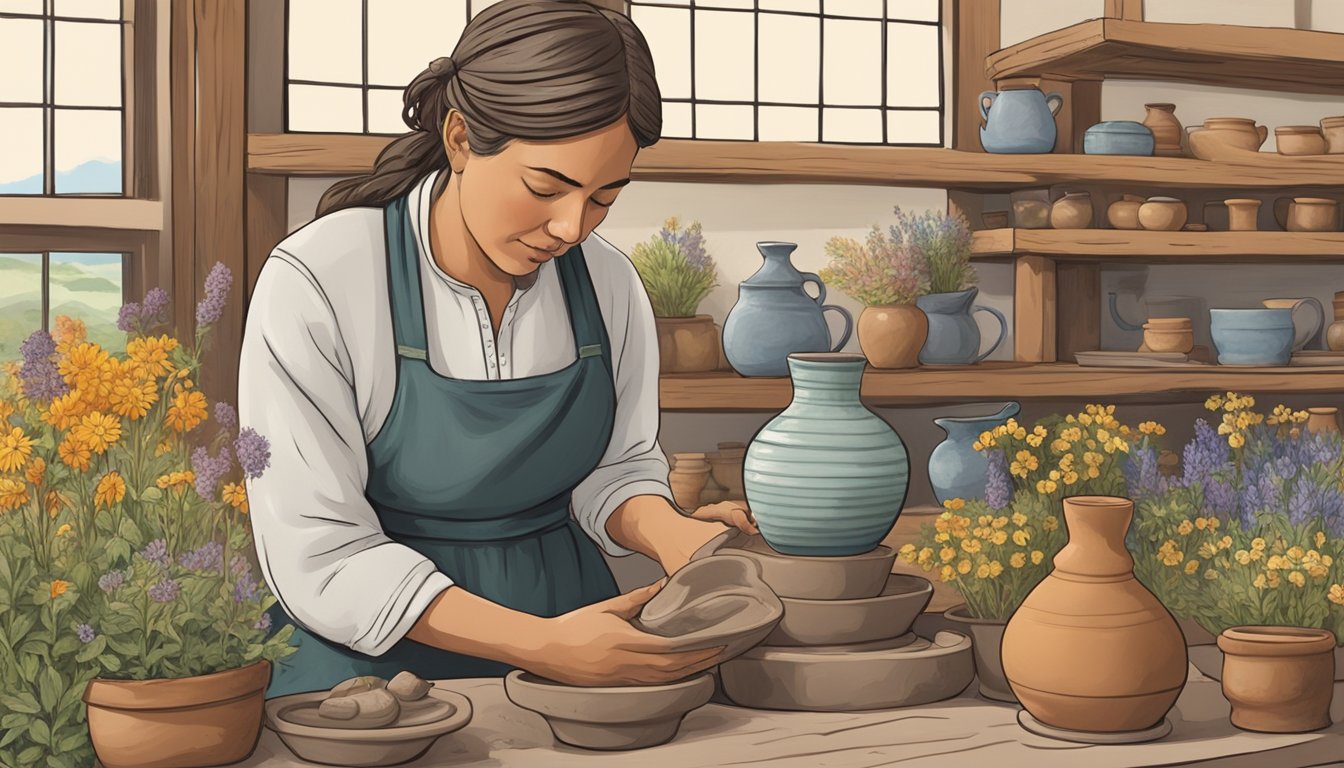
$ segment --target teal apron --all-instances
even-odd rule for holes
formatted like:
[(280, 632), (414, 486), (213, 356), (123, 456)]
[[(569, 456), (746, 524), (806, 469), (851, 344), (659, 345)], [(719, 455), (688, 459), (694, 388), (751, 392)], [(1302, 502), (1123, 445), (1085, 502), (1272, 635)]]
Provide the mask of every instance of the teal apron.
[[(397, 380), (393, 402), (384, 425), (367, 448), (369, 471), (366, 493), (387, 536), (427, 557), (460, 588), (509, 608), (548, 618), (618, 595), (614, 580), (594, 542), (577, 526), (569, 511), (572, 490), (598, 465), (612, 434), (616, 400), (607, 335), (581, 249), (577, 245), (556, 260), (576, 347), (577, 361), (553, 373), (511, 380), (461, 380), (439, 376), (428, 364), (418, 251), (404, 196), (385, 208), (389, 286), (397, 356)], [(389, 679), (404, 668), (426, 679), (502, 676), (510, 667), (498, 662), (456, 654), (403, 638), (384, 654), (373, 658), (298, 628), (292, 641), (300, 649), (276, 665), (267, 697), (325, 689), (356, 675), (374, 675)], [(272, 608), (273, 626), (294, 623), (278, 605)]]

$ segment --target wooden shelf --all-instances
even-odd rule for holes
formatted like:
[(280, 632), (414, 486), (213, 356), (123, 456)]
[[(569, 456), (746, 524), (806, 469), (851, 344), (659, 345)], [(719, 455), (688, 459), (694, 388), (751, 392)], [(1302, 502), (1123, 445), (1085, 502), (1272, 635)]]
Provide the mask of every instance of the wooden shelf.
[(1036, 76), (1068, 81), (1114, 78), (1188, 82), (1299, 93), (1344, 94), (1344, 34), (1293, 29), (1204, 24), (1161, 23), (1109, 18), (1087, 21), (1041, 35), (989, 55), (985, 66), (988, 77), (996, 81), (1012, 77)]
[(1169, 232), (1104, 229), (1079, 229), (1067, 230), (1004, 228), (974, 232), (972, 244), (973, 256), (981, 259), (1026, 254), (1049, 256), (1062, 261), (1095, 261), (1132, 258), (1152, 262), (1172, 263), (1187, 262), (1273, 261), (1277, 263), (1324, 262), (1344, 263), (1344, 232), (1305, 233), (1272, 231), (1240, 232)]
[[(1183, 158), (1060, 154), (1026, 155), (991, 154), (939, 148), (884, 147), (774, 142), (699, 141), (667, 139), (639, 153), (632, 177), (642, 180), (724, 183), (826, 183), (997, 191), (1072, 183), (1131, 187), (1222, 188), (1226, 189), (1328, 187), (1344, 187), (1344, 154), (1286, 158), (1275, 153), (1257, 153), (1236, 161), (1214, 162)], [(340, 176), (369, 172), (378, 154), (391, 142), (391, 137), (348, 134), (252, 134), (248, 138), (248, 172), (300, 176)]]
[[(863, 383), (864, 402), (871, 406), (950, 403), (988, 399), (1105, 399), (1109, 401), (1163, 402), (1202, 399), (1215, 392), (1235, 391), (1247, 393), (1339, 393), (1344, 367), (1244, 368), (1209, 367), (1170, 369), (1098, 368), (1062, 363), (1034, 364), (1001, 362), (951, 368), (922, 368), (898, 371), (867, 370)], [(660, 383), (660, 406), (667, 411), (778, 411), (787, 406), (793, 395), (789, 378), (744, 378), (731, 371), (663, 376)]]

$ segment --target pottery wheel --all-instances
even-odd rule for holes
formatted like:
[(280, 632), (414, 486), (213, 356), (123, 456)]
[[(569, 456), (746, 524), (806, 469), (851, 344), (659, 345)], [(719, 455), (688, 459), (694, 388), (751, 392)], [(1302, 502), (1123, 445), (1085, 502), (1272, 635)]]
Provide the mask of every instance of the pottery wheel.
[(1169, 719), (1165, 718), (1158, 724), (1150, 728), (1137, 731), (1111, 732), (1085, 732), (1058, 728), (1041, 723), (1024, 709), (1018, 712), (1017, 721), (1022, 728), (1037, 735), (1060, 740), (1086, 744), (1107, 745), (1142, 743), (1158, 740), (1170, 734), (1173, 727)]

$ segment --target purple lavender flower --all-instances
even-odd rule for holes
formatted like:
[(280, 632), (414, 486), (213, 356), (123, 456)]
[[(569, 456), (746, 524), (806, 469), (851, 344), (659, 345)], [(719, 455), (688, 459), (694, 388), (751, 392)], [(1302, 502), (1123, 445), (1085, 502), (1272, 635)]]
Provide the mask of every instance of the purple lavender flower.
[(666, 242), (674, 244), (690, 265), (699, 270), (713, 270), (714, 262), (707, 252), (705, 246), (702, 228), (699, 222), (694, 222), (683, 230), (678, 230), (668, 226), (664, 226), (660, 233), (661, 238)]
[(99, 587), (106, 593), (110, 593), (114, 592), (124, 584), (126, 577), (125, 573), (117, 570), (113, 570), (101, 576), (98, 581)]
[(220, 480), (232, 469), (232, 462), (228, 446), (221, 446), (219, 456), (211, 457), (206, 447), (202, 446), (196, 448), (193, 452), (191, 457), (193, 469), (195, 473), (195, 488), (198, 495), (202, 498), (208, 500), (215, 499)]
[(76, 634), (79, 640), (85, 644), (92, 642), (95, 638), (95, 630), (87, 623), (82, 623), (76, 627)]
[(233, 597), (236, 603), (250, 602), (256, 600), (259, 594), (259, 587), (249, 567), (249, 569), (240, 574), (234, 590)]
[(225, 430), (234, 430), (237, 426), (237, 414), (235, 409), (226, 401), (220, 400), (215, 403), (214, 414), (216, 420)]
[(1183, 461), (1184, 471), (1182, 483), (1187, 488), (1197, 484), (1202, 485), (1208, 482), (1214, 472), (1226, 468), (1230, 459), (1230, 446), (1206, 420), (1198, 419), (1195, 425), (1195, 437), (1183, 450)]
[(116, 324), (118, 329), (126, 333), (132, 333), (137, 332), (142, 311), (139, 304), (131, 302), (122, 305), (119, 311)]
[(165, 539), (157, 539), (152, 541), (147, 545), (138, 553), (141, 558), (145, 560), (163, 567), (167, 567), (169, 560), (169, 556), (167, 550)]
[(253, 628), (257, 630), (266, 630), (270, 629), (272, 622), (271, 617), (269, 613), (265, 613), (254, 623)]
[(988, 456), (987, 480), (986, 484), (985, 501), (995, 511), (1007, 508), (1011, 502), (1013, 490), (1013, 484), (1006, 455), (1003, 450), (991, 450)]
[(219, 542), (211, 541), (196, 550), (190, 551), (180, 557), (178, 562), (186, 569), (199, 572), (212, 571), (221, 568), (222, 564), (223, 547)]
[(1150, 499), (1164, 494), (1168, 488), (1168, 479), (1162, 476), (1158, 464), (1158, 450), (1152, 446), (1141, 446), (1132, 449), (1126, 461), (1124, 469), (1130, 497), (1137, 501)]
[(166, 603), (174, 601), (180, 595), (181, 589), (180, 585), (177, 581), (170, 579), (165, 579), (150, 587), (148, 593), (151, 600), (157, 603)]
[(242, 429), (239, 435), (234, 442), (234, 450), (238, 461), (248, 479), (254, 479), (260, 476), (268, 466), (270, 457), (268, 441), (251, 427)]
[(52, 358), (56, 351), (56, 345), (49, 333), (42, 330), (33, 332), (20, 346), (23, 359), (19, 374), (26, 397), (36, 400), (49, 400), (66, 394), (69, 390)]
[(1213, 477), (1203, 484), (1203, 498), (1206, 511), (1226, 522), (1236, 519), (1241, 519), (1240, 502), (1240, 497), (1235, 487), (1229, 482), (1219, 477)]
[(196, 317), (198, 325), (209, 325), (217, 322), (222, 314), (232, 282), (232, 275), (229, 269), (218, 261), (212, 268), (205, 281), (205, 290), (206, 296), (197, 304)]
[(1332, 530), (1344, 520), (1344, 495), (1341, 491), (1337, 481), (1322, 483), (1305, 473), (1297, 478), (1288, 502), (1289, 521), (1295, 526), (1310, 522), (1321, 521)]
[(251, 563), (242, 555), (234, 555), (230, 561), (230, 570), (236, 575), (240, 575), (251, 570)]
[(152, 326), (162, 321), (170, 303), (169, 295), (163, 288), (155, 287), (147, 292), (141, 305), (141, 320), (147, 326)]

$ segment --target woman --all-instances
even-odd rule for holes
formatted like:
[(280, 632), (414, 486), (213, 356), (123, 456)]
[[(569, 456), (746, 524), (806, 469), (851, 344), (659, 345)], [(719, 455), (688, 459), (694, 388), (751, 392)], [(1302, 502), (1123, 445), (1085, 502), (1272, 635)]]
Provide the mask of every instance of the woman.
[(279, 600), (273, 621), (296, 623), (298, 651), (277, 668), (268, 696), (320, 689), (355, 675), (391, 676), (403, 668), (429, 678), (501, 675), (513, 666), (572, 684), (648, 684), (678, 679), (716, 664), (720, 649), (685, 652), (672, 640), (639, 632), (628, 623), (662, 583), (620, 595), (597, 546), (614, 555), (646, 553), (671, 574), (729, 523), (754, 533), (746, 508), (726, 502), (684, 517), (670, 502), (666, 462), (658, 445), (658, 359), (650, 305), (632, 264), (593, 232), (627, 183), (636, 152), (659, 138), (662, 105), (647, 44), (627, 17), (577, 1), (505, 0), (471, 20), (451, 56), (437, 60), (406, 88), (403, 117), (412, 131), (388, 145), (371, 174), (338, 183), (320, 201), (317, 219), (282, 241), (262, 268), (249, 309), (240, 367), (240, 419), (271, 440), (271, 469), (248, 486), (258, 553), (266, 579)]

